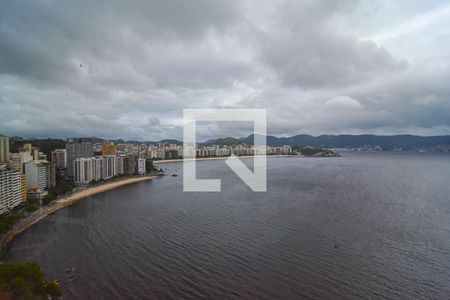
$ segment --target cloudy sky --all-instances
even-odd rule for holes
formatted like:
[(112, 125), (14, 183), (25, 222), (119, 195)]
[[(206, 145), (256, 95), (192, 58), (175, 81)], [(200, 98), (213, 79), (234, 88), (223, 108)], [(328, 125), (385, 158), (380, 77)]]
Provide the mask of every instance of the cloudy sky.
[[(310, 134), (365, 133), (387, 134), (408, 133), (424, 135), (450, 134), (450, 4), (443, 1), (380, 0), (264, 1), (215, 0), (69, 1), (36, 0), (32, 1), (7, 0), (0, 3), (0, 134), (41, 137), (91, 136), (146, 140), (182, 137), (182, 108), (205, 107), (247, 107), (268, 108), (268, 132), (281, 137), (306, 132)], [(235, 126), (206, 126), (200, 132), (202, 137), (246, 134)]]

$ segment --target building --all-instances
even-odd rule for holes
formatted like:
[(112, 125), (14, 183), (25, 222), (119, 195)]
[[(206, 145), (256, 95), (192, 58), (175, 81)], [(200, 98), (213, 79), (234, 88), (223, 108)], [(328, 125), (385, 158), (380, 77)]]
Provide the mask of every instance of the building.
[(56, 169), (56, 165), (52, 163), (50, 163), (49, 166), (49, 177), (50, 187), (54, 188), (55, 186), (56, 188), (56, 174), (57, 170)]
[(21, 175), (21, 199), (23, 202), (27, 200), (27, 195), (26, 180), (26, 176), (23, 172)]
[(26, 186), (28, 190), (33, 188), (37, 188), (43, 190), (51, 187), (50, 172), (50, 163), (47, 161), (30, 161), (25, 164)]
[(109, 179), (117, 175), (116, 166), (116, 157), (113, 155), (106, 155), (101, 157), (101, 179), (104, 180)]
[(94, 156), (94, 150), (93, 145), (94, 143), (92, 138), (69, 138), (66, 143), (67, 171), (67, 176), (72, 178), (74, 176), (73, 163), (75, 159), (80, 158), (88, 158)]
[(146, 159), (146, 174), (150, 173), (151, 172), (155, 171), (155, 166), (154, 168), (153, 160), (149, 159)]
[(118, 156), (115, 158), (116, 162), (116, 174), (121, 175), (125, 174), (124, 173), (124, 165), (125, 157), (123, 156)]
[(51, 160), (52, 164), (55, 164), (56, 168), (59, 169), (65, 169), (67, 165), (67, 154), (66, 149), (55, 149), (55, 150), (51, 152)]
[(86, 184), (90, 182), (95, 179), (94, 167), (93, 165), (95, 162), (95, 158), (91, 157), (93, 158), (78, 158), (73, 161), (73, 174), (74, 182), (77, 184)]
[(43, 199), (48, 193), (48, 192), (37, 188), (33, 188), (28, 191), (28, 195), (27, 196), (29, 200), (39, 200), (39, 201)]
[(21, 173), (10, 169), (2, 169), (0, 172), (0, 214), (8, 212), (14, 208), (22, 203), (22, 199), (21, 190), (22, 192), (21, 183)]
[(42, 152), (39, 152), (38, 156), (38, 160), (43, 160), (48, 161), (47, 155)]
[(31, 156), (29, 152), (20, 152), (18, 153), (12, 153), (10, 156), (10, 164), (13, 169), (20, 172), (24, 173), (23, 167), (23, 163), (24, 164), (32, 160)]
[(288, 145), (283, 145), (281, 150), (282, 154), (292, 154), (292, 148)]
[(32, 154), (33, 148), (31, 144), (29, 143), (27, 143), (23, 145), (22, 150), (23, 151), (29, 152), (31, 156)]
[(11, 168), (15, 171), (19, 171), (19, 172), (23, 173), (23, 164), (22, 155), (21, 157), (20, 153), (12, 153), (10, 156), (10, 162)]
[(74, 175), (74, 182), (77, 184), (86, 184), (94, 180), (106, 180), (111, 178), (117, 175), (116, 164), (116, 156), (100, 156), (102, 157), (79, 158), (75, 159), (73, 163)]
[(0, 163), (5, 163), (10, 160), (9, 159), (10, 150), (9, 145), (9, 137), (5, 136), (0, 134)]
[(33, 160), (37, 160), (35, 161), (39, 160), (39, 155), (40, 153), (38, 148), (33, 148), (32, 153)]
[(140, 175), (145, 175), (146, 173), (146, 159), (142, 158), (139, 158), (137, 161), (137, 173)]
[(124, 175), (127, 176), (131, 176), (135, 174), (137, 170), (137, 161), (138, 157), (135, 155), (130, 155), (124, 158)]
[(102, 150), (101, 148), (102, 155), (116, 155), (117, 151), (116, 147), (113, 142), (109, 141), (103, 141), (102, 146)]

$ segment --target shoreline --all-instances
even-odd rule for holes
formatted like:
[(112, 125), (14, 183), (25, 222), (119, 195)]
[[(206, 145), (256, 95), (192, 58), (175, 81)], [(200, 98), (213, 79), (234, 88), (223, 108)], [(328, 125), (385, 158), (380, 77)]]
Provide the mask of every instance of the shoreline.
[(78, 201), (85, 198), (130, 184), (154, 179), (160, 177), (160, 173), (155, 175), (148, 175), (144, 176), (127, 178), (112, 182), (103, 184), (78, 191), (68, 197), (56, 200), (51, 203), (47, 206), (32, 213), (27, 217), (21, 220), (0, 239), (0, 260), (6, 252), (11, 242), (19, 235), (24, 232), (33, 225), (51, 214), (64, 207), (69, 206)]
[[(222, 156), (220, 157), (205, 157), (195, 158), (179, 159), (159, 160), (154, 160), (153, 163), (155, 164), (164, 163), (183, 162), (184, 160), (189, 161), (196, 161), (217, 160), (225, 160), (231, 157), (232, 156)], [(288, 157), (292, 157), (299, 156), (296, 154), (288, 154), (284, 155), (265, 155), (266, 158), (273, 158)], [(265, 157), (261, 155), (255, 156), (251, 155), (247, 155), (245, 156), (234, 156), (234, 158), (246, 158), (261, 157)]]

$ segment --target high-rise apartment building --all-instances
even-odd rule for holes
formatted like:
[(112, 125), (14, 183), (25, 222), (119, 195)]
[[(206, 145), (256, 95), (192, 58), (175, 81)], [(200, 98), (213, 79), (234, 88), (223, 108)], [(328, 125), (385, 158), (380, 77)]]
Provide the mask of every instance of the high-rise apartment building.
[(26, 184), (28, 190), (34, 188), (44, 190), (51, 187), (50, 172), (50, 163), (47, 161), (30, 161), (25, 164)]
[(19, 154), (21, 153), (12, 153), (10, 156), (10, 162), (11, 168), (15, 171), (17, 171), (23, 173), (23, 164), (22, 155)]
[(57, 170), (56, 169), (56, 165), (52, 163), (50, 163), (49, 166), (49, 183), (52, 188), (56, 187), (56, 174)]
[(32, 153), (33, 160), (37, 160), (35, 161), (39, 160), (39, 153), (40, 153), (38, 148), (33, 148), (31, 153)]
[(80, 158), (86, 158), (94, 156), (94, 152), (93, 145), (94, 143), (92, 138), (69, 138), (66, 143), (67, 165), (67, 176), (72, 178), (74, 175), (73, 164), (75, 159)]
[(116, 156), (100, 156), (102, 157), (79, 158), (75, 159), (73, 164), (74, 166), (74, 182), (77, 184), (86, 184), (94, 180), (105, 180), (109, 179), (118, 174), (116, 167)]
[(66, 149), (55, 149), (55, 150), (51, 152), (51, 160), (52, 164), (55, 164), (56, 168), (61, 169), (65, 169), (67, 165), (67, 154)]
[(146, 159), (142, 158), (138, 158), (137, 163), (137, 173), (140, 175), (145, 175), (146, 173)]
[(93, 166), (95, 162), (95, 158), (91, 157), (93, 158), (78, 158), (73, 161), (73, 174), (74, 182), (77, 184), (86, 184), (90, 182), (95, 179), (94, 166)]
[(27, 152), (23, 151), (23, 152), (16, 153), (12, 153), (10, 156), (10, 164), (13, 169), (22, 173), (24, 173), (23, 165), (28, 162), (32, 160), (32, 158), (29, 152)]
[(137, 170), (137, 161), (138, 157), (136, 155), (132, 154), (125, 157), (124, 162), (124, 175), (129, 176), (136, 174)]
[(106, 180), (104, 179), (109, 179), (113, 177), (117, 174), (116, 167), (116, 163), (115, 156), (113, 155), (102, 156), (101, 171), (101, 179)]
[(123, 156), (118, 156), (115, 158), (116, 162), (116, 174), (123, 175), (124, 173), (124, 165), (125, 157)]
[(10, 160), (9, 159), (10, 150), (9, 145), (9, 137), (5, 136), (0, 134), (0, 163), (5, 163)]
[(27, 195), (26, 180), (26, 176), (23, 172), (21, 175), (21, 199), (24, 203), (27, 199)]
[(22, 203), (21, 184), (21, 173), (10, 169), (4, 169), (0, 171), (0, 214), (6, 213), (15, 207)]

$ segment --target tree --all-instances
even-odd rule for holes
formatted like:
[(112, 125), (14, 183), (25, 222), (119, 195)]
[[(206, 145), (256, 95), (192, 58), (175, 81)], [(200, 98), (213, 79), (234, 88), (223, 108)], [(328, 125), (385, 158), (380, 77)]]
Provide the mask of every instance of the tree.
[(27, 262), (29, 263), (21, 264), (9, 263), (0, 265), (0, 299), (28, 299), (32, 300), (37, 299), (60, 299), (62, 292), (57, 282), (48, 282), (45, 277), (44, 273), (37, 263), (33, 262)]
[(47, 194), (47, 195), (43, 197), (42, 201), (43, 205), (45, 205), (49, 204), (49, 203), (57, 198), (56, 196), (50, 193)]

